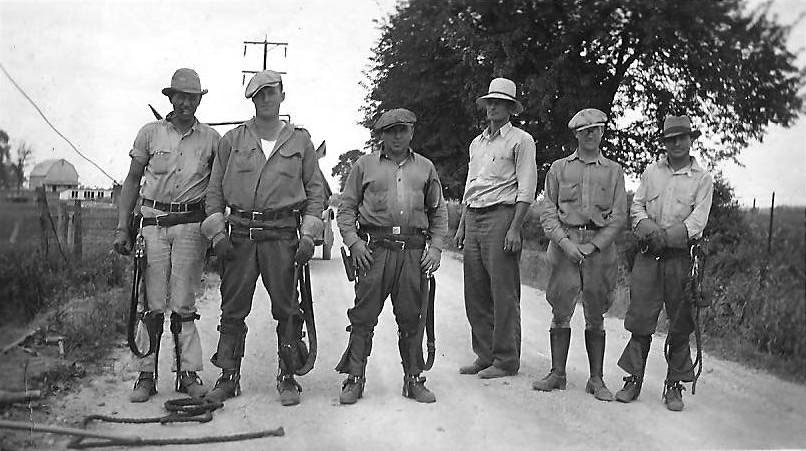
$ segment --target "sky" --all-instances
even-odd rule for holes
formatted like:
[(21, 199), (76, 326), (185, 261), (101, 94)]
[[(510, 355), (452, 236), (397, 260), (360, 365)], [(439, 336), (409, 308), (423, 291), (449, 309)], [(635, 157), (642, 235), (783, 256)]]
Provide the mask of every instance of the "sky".
[[(262, 68), (262, 47), (249, 46), (244, 57), (244, 40), (288, 42), (285, 55), (282, 46), (269, 50), (268, 68), (283, 71), (286, 99), (280, 110), (310, 131), (315, 145), (327, 141), (328, 155), (319, 162), (327, 177), (341, 152), (364, 147), (370, 132), (359, 124), (367, 91), (359, 84), (365, 80), (371, 51), (381, 35), (377, 24), (393, 12), (398, 0), (186, 1), (0, 1), (0, 62), (62, 133), (120, 183), (125, 177), (129, 162), (128, 152), (139, 127), (153, 119), (148, 103), (164, 115), (172, 109), (167, 98), (160, 93), (178, 67), (192, 67), (199, 73), (203, 87), (209, 89), (196, 114), (204, 122), (243, 120), (253, 116), (253, 104), (243, 97), (242, 71)], [(720, 165), (742, 204), (768, 205), (772, 192), (776, 191), (776, 205), (806, 205), (806, 117), (802, 117), (792, 128), (770, 127), (763, 142), (754, 143), (738, 157), (744, 167), (727, 162)], [(10, 135), (13, 151), (22, 140), (34, 147), (33, 163), (51, 158), (65, 158), (76, 166), (82, 185), (108, 187), (112, 181), (78, 156), (44, 121), (4, 75), (0, 73), (0, 127)], [(806, 10), (806, 0), (775, 0), (772, 9), (786, 24)], [(790, 47), (795, 50), (806, 48), (806, 23), (799, 23), (790, 38)], [(801, 52), (797, 63), (806, 67), (806, 55)], [(218, 127), (223, 135), (229, 127)]]

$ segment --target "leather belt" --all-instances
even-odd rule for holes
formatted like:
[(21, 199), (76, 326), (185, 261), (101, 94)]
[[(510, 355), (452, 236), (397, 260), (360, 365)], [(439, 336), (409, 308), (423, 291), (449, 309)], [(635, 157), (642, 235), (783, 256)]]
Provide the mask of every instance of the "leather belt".
[(171, 213), (181, 213), (197, 211), (203, 211), (205, 205), (203, 200), (192, 204), (188, 203), (172, 202), (168, 203), (156, 201), (151, 199), (143, 198), (142, 205)]
[(421, 228), (405, 226), (385, 226), (363, 225), (359, 225), (359, 232), (376, 235), (425, 235), (425, 230)]
[(250, 220), (261, 221), (265, 221), (281, 219), (296, 215), (299, 211), (295, 209), (271, 210), (257, 211), (243, 210), (236, 207), (230, 206), (231, 213), (241, 218)]
[(284, 227), (273, 228), (253, 227), (232, 227), (230, 231), (230, 236), (235, 238), (248, 239), (254, 241), (266, 241), (289, 240), (297, 239), (297, 232), (296, 228)]
[(154, 217), (144, 217), (140, 222), (140, 227), (153, 226), (169, 227), (175, 225), (181, 224), (202, 222), (205, 218), (205, 214), (203, 210), (191, 211), (193, 212), (174, 214), (165, 214)]
[(496, 210), (500, 208), (509, 207), (515, 207), (511, 204), (506, 204), (500, 203), (492, 205), (483, 207), (468, 207), (468, 211), (475, 213), (485, 213), (490, 212)]
[(602, 227), (599, 226), (591, 222), (590, 223), (579, 225), (564, 224), (564, 225), (567, 229), (582, 230), (588, 231), (601, 229)]

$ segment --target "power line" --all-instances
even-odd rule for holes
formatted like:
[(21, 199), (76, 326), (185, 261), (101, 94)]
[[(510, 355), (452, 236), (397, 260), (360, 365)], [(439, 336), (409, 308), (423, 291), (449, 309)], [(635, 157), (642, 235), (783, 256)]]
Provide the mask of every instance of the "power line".
[(9, 73), (0, 61), (0, 69), (23, 96), (29, 101), (44, 120), (52, 129), (54, 132), (68, 143), (76, 153), (96, 167), (99, 171), (112, 180), (114, 184), (119, 184), (116, 180), (92, 160), (85, 155), (65, 136), (52, 124), (37, 105), (17, 83)]

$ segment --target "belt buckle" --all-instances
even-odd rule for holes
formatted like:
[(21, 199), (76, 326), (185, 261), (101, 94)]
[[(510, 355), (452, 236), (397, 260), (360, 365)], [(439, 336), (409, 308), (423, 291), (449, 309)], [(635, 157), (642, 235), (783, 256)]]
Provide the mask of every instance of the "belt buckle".
[(250, 213), (251, 219), (252, 221), (262, 219), (263, 215), (263, 213), (259, 211), (253, 211)]
[(392, 229), (392, 234), (396, 235), (400, 235), (401, 231), (401, 227), (399, 226), (393, 226)]
[(156, 225), (162, 227), (162, 224), (160, 224), (160, 218), (163, 218), (168, 216), (167, 212), (162, 214), (159, 214), (155, 216), (155, 221)]
[(249, 239), (254, 241), (253, 235), (253, 231), (259, 231), (263, 230), (262, 228), (250, 227), (249, 230)]
[[(182, 203), (180, 202), (170, 202), (169, 205), (169, 212), (183, 212)], [(178, 207), (176, 211), (174, 211), (174, 206)]]

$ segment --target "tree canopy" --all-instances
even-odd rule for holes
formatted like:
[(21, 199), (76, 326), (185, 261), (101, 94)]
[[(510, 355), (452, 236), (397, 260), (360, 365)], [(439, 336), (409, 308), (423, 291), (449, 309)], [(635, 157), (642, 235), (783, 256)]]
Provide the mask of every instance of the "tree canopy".
[(409, 108), (419, 116), (412, 146), (435, 162), (448, 196), (461, 197), (466, 176), (469, 143), (484, 127), (484, 113), (476, 108), (475, 99), (485, 93), (490, 80), (501, 75), (515, 81), (525, 110), (515, 122), (535, 137), (541, 174), (553, 160), (573, 151), (575, 143), (566, 123), (580, 108), (593, 107), (603, 110), (611, 118), (603, 143), (603, 152), (633, 174), (641, 171), (663, 151), (656, 138), (666, 114), (688, 114), (703, 132), (700, 152), (708, 162), (735, 158), (750, 142), (762, 139), (769, 124), (792, 125), (804, 106), (798, 94), (806, 79), (806, 71), (795, 66), (795, 55), (786, 48), (791, 26), (778, 24), (770, 17), (767, 4), (750, 10), (739, 0), (708, 1), (690, 0), (588, 0), (450, 0), (444, 1), (412, 0), (400, 6), (381, 27), (382, 35), (375, 48), (368, 74), (368, 95), (363, 114), (367, 126), (383, 111), (394, 107)]
[(339, 178), (339, 192), (343, 191), (348, 176), (353, 165), (364, 153), (356, 148), (339, 155), (339, 160), (335, 166), (332, 169), (331, 175)]

